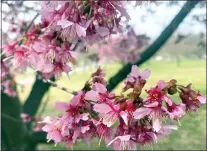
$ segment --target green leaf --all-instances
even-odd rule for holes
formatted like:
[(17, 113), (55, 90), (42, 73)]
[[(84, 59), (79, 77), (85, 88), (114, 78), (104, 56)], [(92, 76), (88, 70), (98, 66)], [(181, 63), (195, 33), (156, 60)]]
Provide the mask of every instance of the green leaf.
[(1, 100), (2, 109), (1, 116), (2, 121), (1, 130), (2, 135), (1, 139), (2, 143), (2, 149), (9, 150), (16, 149), (28, 149), (28, 145), (31, 140), (31, 138), (27, 130), (26, 126), (23, 122), (23, 121), (20, 117), (21, 109), (21, 105), (19, 101), (18, 97), (10, 97), (8, 96), (4, 93), (2, 93)]

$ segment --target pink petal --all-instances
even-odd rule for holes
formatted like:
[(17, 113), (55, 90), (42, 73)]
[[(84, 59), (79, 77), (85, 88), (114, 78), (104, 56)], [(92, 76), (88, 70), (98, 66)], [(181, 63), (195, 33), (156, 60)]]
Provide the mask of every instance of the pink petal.
[(127, 81), (133, 83), (135, 81), (133, 77), (129, 76), (127, 79)]
[(82, 117), (81, 114), (79, 114), (75, 116), (75, 123), (79, 123), (79, 121), (80, 121)]
[(165, 81), (161, 80), (159, 81), (158, 81), (157, 85), (162, 91), (163, 87), (164, 89), (166, 85)]
[(70, 51), (70, 55), (74, 58), (76, 59), (78, 57), (78, 53), (74, 51)]
[(139, 71), (137, 66), (135, 65), (133, 65), (131, 71), (131, 76), (138, 77), (139, 75)]
[(52, 132), (52, 137), (51, 135), (52, 139), (56, 142), (54, 143), (58, 143), (62, 141), (62, 136), (60, 132), (61, 131), (56, 130)]
[(42, 127), (42, 130), (46, 132), (52, 131), (53, 130), (53, 126), (49, 125), (44, 125), (46, 126)]
[(107, 36), (105, 35), (109, 35), (109, 29), (105, 27), (100, 27), (96, 30), (98, 34), (102, 37)]
[(84, 133), (90, 129), (89, 125), (85, 126), (81, 126), (81, 133)]
[(140, 75), (142, 79), (147, 79), (150, 75), (151, 71), (149, 69), (145, 69), (141, 74), (142, 75)]
[(169, 97), (165, 96), (164, 95), (163, 100), (165, 100), (168, 104), (170, 107), (173, 103), (171, 99)]
[(120, 115), (124, 121), (126, 125), (128, 125), (128, 121), (127, 114), (125, 111), (121, 111), (120, 114)]
[(149, 113), (153, 110), (149, 108), (147, 108), (141, 107), (143, 108), (138, 108), (133, 114), (133, 115), (135, 119), (140, 119), (144, 117), (149, 114), (151, 114)]
[(74, 128), (74, 133), (72, 138), (74, 143), (75, 143), (76, 139), (80, 136), (81, 132), (80, 128), (76, 128), (75, 130)]
[(167, 126), (162, 126), (162, 127), (159, 132), (160, 133), (164, 135), (169, 135), (171, 132), (171, 130), (176, 130), (179, 128), (175, 125), (165, 125)]
[(73, 22), (63, 19), (59, 20), (57, 23), (57, 25), (60, 25), (63, 29), (68, 27), (74, 24)]
[(42, 70), (43, 73), (48, 73), (52, 72), (55, 66), (52, 64), (44, 64), (44, 68)]
[(164, 129), (168, 129), (177, 130), (178, 128), (178, 126), (174, 125), (166, 125), (161, 127)]
[(114, 139), (110, 141), (107, 145), (107, 147), (111, 145), (112, 143), (118, 139), (118, 137), (115, 137)]
[(160, 104), (158, 102), (154, 102), (146, 105), (143, 106), (148, 107), (156, 107)]
[(161, 121), (157, 118), (155, 119), (153, 119), (153, 128), (155, 132), (158, 132), (161, 128)]
[(99, 113), (107, 113), (111, 111), (112, 110), (110, 106), (106, 104), (102, 104), (104, 103), (100, 104), (95, 104), (94, 107), (94, 111), (98, 112)]
[(80, 102), (80, 98), (77, 96), (75, 96), (70, 100), (69, 104), (73, 106), (77, 106), (79, 103)]
[(71, 69), (66, 63), (64, 66), (63, 64), (63, 68), (62, 66), (64, 72), (69, 73), (67, 72), (71, 71)]
[(65, 111), (69, 109), (69, 107), (68, 103), (64, 102), (57, 102), (56, 105), (56, 109), (63, 110)]
[(107, 92), (107, 90), (105, 86), (106, 85), (104, 85), (100, 83), (95, 83), (96, 92), (97, 90), (99, 93), (103, 93)]
[(155, 133), (151, 132), (146, 132), (153, 140), (156, 144), (157, 141), (157, 137)]
[(197, 99), (201, 102), (199, 103), (205, 104), (206, 102), (206, 97), (205, 97), (201, 95), (199, 96), (197, 96)]
[(87, 100), (98, 101), (99, 101), (99, 96), (98, 92), (97, 92), (93, 90), (92, 90), (90, 91), (89, 91), (86, 93), (84, 98)]
[(35, 42), (32, 46), (33, 49), (37, 52), (42, 52), (46, 51), (46, 48), (44, 44), (39, 42)]
[(82, 114), (81, 115), (81, 119), (84, 121), (88, 120), (89, 118), (88, 119), (89, 113), (84, 113)]
[(76, 27), (76, 32), (79, 37), (83, 37), (81, 36), (85, 37), (86, 35), (86, 29), (83, 27), (77, 24), (76, 23), (75, 29)]
[(118, 136), (118, 138), (122, 141), (129, 141), (131, 136), (129, 135), (125, 135), (123, 136)]

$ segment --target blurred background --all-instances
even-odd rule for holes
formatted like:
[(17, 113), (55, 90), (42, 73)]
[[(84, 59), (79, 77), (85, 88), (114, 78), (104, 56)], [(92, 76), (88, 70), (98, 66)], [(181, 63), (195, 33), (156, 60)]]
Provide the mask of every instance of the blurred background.
[[(114, 75), (127, 63), (132, 63), (138, 59), (140, 54), (146, 50), (160, 35), (162, 32), (181, 9), (186, 2), (184, 1), (164, 1), (145, 3), (141, 6), (135, 7), (135, 2), (130, 1), (125, 4), (131, 19), (129, 23), (125, 25), (123, 34), (112, 36), (110, 40), (101, 41), (97, 44), (86, 48), (80, 44), (78, 51), (80, 52), (77, 62), (73, 67), (73, 70), (68, 75), (64, 75), (55, 82), (71, 90), (79, 90), (94, 71), (100, 66), (105, 70), (107, 80)], [(167, 41), (158, 51), (158, 52), (140, 66), (141, 70), (147, 68), (151, 70), (151, 75), (145, 88), (155, 85), (157, 81), (162, 79), (167, 81), (174, 78), (182, 84), (187, 84), (192, 82), (195, 89), (200, 91), (206, 96), (206, 1), (201, 1), (196, 6), (188, 15), (173, 34)], [(193, 114), (189, 114), (180, 121), (182, 125), (179, 130), (174, 132), (167, 138), (152, 146), (147, 146), (140, 149), (171, 150), (206, 150), (206, 104), (200, 108), (198, 113)], [(41, 9), (41, 1), (4, 1), (2, 4), (2, 38), (3, 44), (8, 43), (22, 35), (27, 25), (35, 18), (33, 22), (38, 23), (41, 17), (35, 14)], [(45, 117), (46, 115), (56, 116), (62, 113), (55, 111), (55, 101), (68, 101), (72, 96), (65, 92), (51, 86), (43, 98), (43, 99), (38, 111), (37, 116)], [(15, 79), (18, 84), (17, 88), (22, 105), (28, 96), (35, 81), (35, 73), (32, 69), (28, 69), (24, 74), (17, 74)], [(80, 141), (73, 149), (96, 150), (106, 150), (112, 148), (106, 148), (104, 144), (98, 145), (96, 138), (89, 148), (86, 143)], [(53, 144), (38, 144), (38, 149), (58, 150), (66, 149), (62, 144), (58, 144), (55, 148)], [(117, 93), (121, 91), (123, 84), (122, 82), (113, 90)]]

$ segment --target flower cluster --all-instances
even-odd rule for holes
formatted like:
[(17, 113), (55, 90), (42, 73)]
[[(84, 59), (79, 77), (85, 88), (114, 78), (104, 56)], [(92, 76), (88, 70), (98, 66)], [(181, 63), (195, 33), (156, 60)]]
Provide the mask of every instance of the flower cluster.
[(13, 96), (12, 97), (16, 96), (16, 95), (15, 84), (16, 86), (14, 79), (14, 75), (10, 70), (8, 64), (6, 64), (1, 58), (1, 90), (9, 96)]
[[(159, 138), (170, 134), (172, 130), (177, 130), (177, 126), (172, 124), (173, 121), (177, 122), (181, 118), (183, 117), (186, 111), (190, 111), (194, 112), (200, 105), (206, 103), (206, 97), (192, 90), (189, 85), (186, 87), (177, 84), (177, 81), (173, 79), (167, 82), (161, 80), (157, 82), (156, 86), (146, 90), (147, 95), (144, 99), (140, 96), (147, 79), (150, 74), (150, 70), (147, 69), (142, 72), (138, 70), (137, 66), (134, 65), (130, 74), (127, 78), (121, 95), (117, 96), (112, 92), (108, 92), (106, 86), (104, 79), (105, 74), (100, 68), (94, 73), (92, 75), (92, 80), (87, 82), (82, 90), (77, 93), (68, 103), (64, 102), (56, 102), (56, 108), (65, 112), (64, 114), (58, 117), (52, 118), (48, 116), (43, 121), (46, 125), (41, 129), (46, 132), (48, 141), (53, 140), (56, 144), (62, 142), (68, 147), (72, 147), (76, 143), (78, 139), (83, 139), (90, 144), (91, 139), (95, 137), (99, 137), (101, 143), (102, 139), (108, 146), (112, 146), (116, 150), (136, 150), (136, 145), (143, 145), (156, 143)], [(173, 95), (179, 92), (182, 103), (176, 104), (169, 95)], [(170, 120), (166, 120), (167, 117)]]
[(27, 69), (25, 68), (29, 66), (40, 72), (47, 79), (53, 76), (57, 77), (61, 76), (63, 72), (68, 73), (71, 69), (71, 63), (74, 64), (78, 54), (74, 51), (81, 40), (85, 45), (92, 44), (97, 41), (103, 39), (108, 36), (112, 34), (116, 34), (121, 27), (121, 18), (125, 17), (127, 22), (130, 18), (123, 6), (121, 2), (109, 0), (101, 0), (97, 1), (93, 0), (89, 0), (87, 1), (45, 1), (42, 3), (41, 18), (41, 24), (33, 25), (29, 32), (24, 35), (22, 39), (11, 44), (7, 45), (3, 48), (6, 55), (13, 55), (14, 57), (13, 61), (16, 68)]
[(128, 63), (128, 62), (133, 63), (134, 63), (139, 59), (141, 50), (142, 49), (148, 45), (149, 38), (144, 35), (136, 35), (136, 34), (132, 28), (131, 28), (127, 30), (126, 35), (125, 33), (120, 37), (111, 38), (109, 42), (104, 42), (93, 45), (94, 49), (98, 50), (97, 52), (100, 59), (103, 60), (110, 61), (108, 60), (113, 60), (120, 61)]

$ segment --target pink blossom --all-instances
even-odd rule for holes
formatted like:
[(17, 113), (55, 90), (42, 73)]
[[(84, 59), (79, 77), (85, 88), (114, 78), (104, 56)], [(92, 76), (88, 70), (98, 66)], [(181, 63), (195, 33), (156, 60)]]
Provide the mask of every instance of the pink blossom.
[(110, 127), (115, 123), (119, 116), (120, 110), (119, 112), (120, 106), (119, 104), (115, 104), (112, 102), (109, 104), (105, 104), (103, 103), (99, 104), (95, 104), (93, 108), (94, 110), (95, 111), (99, 113), (101, 118), (103, 119), (103, 124), (108, 125), (106, 126)]
[(164, 112), (165, 110), (160, 106), (158, 106), (158, 104), (157, 104), (154, 103), (150, 104), (146, 107), (142, 107), (137, 109), (133, 114), (134, 118), (136, 119), (140, 119), (146, 117), (144, 116), (149, 116), (152, 120), (152, 126), (154, 130), (155, 131), (159, 131), (161, 127), (161, 118), (164, 114), (165, 116)]
[(116, 150), (136, 150), (136, 143), (134, 141), (130, 139), (132, 137), (129, 135), (124, 135), (122, 136), (118, 136), (113, 139), (107, 146), (113, 145), (113, 148)]
[(41, 129), (46, 132), (47, 132), (47, 137), (48, 141), (53, 140), (54, 140), (55, 143), (57, 143), (61, 142), (63, 138), (61, 134), (62, 124), (58, 119), (54, 119), (51, 121)]
[(166, 103), (170, 106), (172, 105), (172, 101), (166, 94), (163, 90), (166, 86), (166, 83), (164, 81), (160, 80), (157, 84), (157, 86), (148, 90), (147, 91), (147, 92), (149, 96), (147, 96), (147, 98), (143, 101), (156, 102), (161, 103), (163, 100), (167, 102)]
[(108, 97), (108, 95), (107, 91), (106, 86), (100, 83), (95, 83), (94, 86), (94, 90), (88, 91), (85, 95), (85, 99), (87, 100), (91, 100), (97, 102), (97, 101), (101, 102), (105, 102)]
[(31, 119), (30, 115), (23, 113), (21, 113), (20, 117), (22, 118), (25, 123), (29, 123), (31, 120)]
[(185, 111), (184, 113), (185, 109), (185, 104), (177, 104), (173, 103), (172, 106), (167, 105), (167, 109), (168, 111), (167, 112), (170, 118), (176, 120), (180, 119), (183, 115), (184, 117)]
[(134, 88), (138, 89), (138, 92), (139, 90), (140, 92), (143, 87), (147, 78), (148, 78), (150, 74), (150, 70), (146, 69), (141, 73), (139, 71), (137, 66), (135, 65), (133, 65), (131, 70), (131, 74), (129, 75), (128, 76), (126, 81), (125, 82), (125, 86), (123, 90), (125, 91), (129, 89), (130, 88)]
[(179, 128), (175, 125), (165, 125), (161, 127), (161, 128), (157, 133), (158, 136), (162, 136), (169, 135), (170, 134), (172, 130), (176, 130)]
[(138, 135), (138, 142), (140, 145), (144, 145), (153, 143), (157, 143), (157, 137), (155, 133), (154, 132), (146, 131), (147, 132), (143, 132)]
[(3, 52), (7, 55), (5, 56), (10, 56), (14, 51), (14, 50), (17, 45), (18, 41), (14, 41), (13, 43), (9, 44), (3, 46)]
[(100, 138), (99, 145), (102, 139), (103, 139), (107, 145), (109, 143), (112, 137), (112, 129), (108, 127), (104, 124), (100, 122), (98, 122), (94, 125), (96, 125), (96, 127), (98, 135)]

